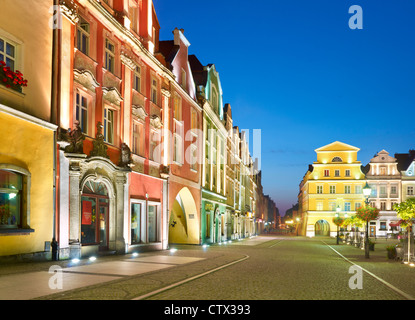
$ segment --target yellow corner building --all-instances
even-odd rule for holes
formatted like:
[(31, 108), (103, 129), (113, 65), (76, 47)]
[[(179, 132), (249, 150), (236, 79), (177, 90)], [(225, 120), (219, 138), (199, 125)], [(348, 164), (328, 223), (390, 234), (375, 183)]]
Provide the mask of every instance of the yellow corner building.
[(302, 234), (308, 237), (321, 236), (330, 236), (335, 237), (337, 234), (337, 226), (333, 223), (333, 219), (337, 214), (343, 218), (354, 214), (358, 208), (364, 204), (363, 188), (365, 184), (365, 176), (362, 170), (361, 162), (357, 160), (357, 154), (360, 149), (356, 147), (337, 141), (316, 149), (317, 159), (309, 168), (300, 184), (300, 191), (298, 196), (300, 210), (302, 217)]

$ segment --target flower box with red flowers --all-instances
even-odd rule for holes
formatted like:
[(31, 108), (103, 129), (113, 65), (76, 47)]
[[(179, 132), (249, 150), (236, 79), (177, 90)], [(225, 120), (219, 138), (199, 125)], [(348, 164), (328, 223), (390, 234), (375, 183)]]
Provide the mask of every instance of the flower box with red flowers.
[(8, 66), (7, 67), (5, 62), (0, 60), (0, 84), (21, 93), (23, 87), (27, 87), (27, 83), (28, 81), (23, 78), (23, 74), (19, 71), (13, 72)]

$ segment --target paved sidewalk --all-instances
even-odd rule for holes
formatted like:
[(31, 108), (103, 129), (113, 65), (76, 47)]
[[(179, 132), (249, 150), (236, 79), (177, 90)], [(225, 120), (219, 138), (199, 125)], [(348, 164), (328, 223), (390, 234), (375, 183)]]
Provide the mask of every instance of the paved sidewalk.
[[(49, 265), (48, 271), (43, 271), (11, 273), (0, 276), (0, 300), (26, 300), (49, 295), (57, 292), (61, 293), (66, 291), (111, 281), (121, 279), (127, 277), (159, 270), (193, 262), (202, 260), (204, 258), (171, 256), (164, 252), (156, 255), (148, 255), (136, 257), (130, 255), (108, 258), (104, 257), (92, 262), (88, 260), (82, 261), (81, 265), (71, 264), (70, 262), (53, 264), (52, 262), (48, 264), (44, 263), (42, 264), (45, 269)], [(28, 264), (25, 266), (20, 265), (20, 269), (27, 268), (32, 264)]]

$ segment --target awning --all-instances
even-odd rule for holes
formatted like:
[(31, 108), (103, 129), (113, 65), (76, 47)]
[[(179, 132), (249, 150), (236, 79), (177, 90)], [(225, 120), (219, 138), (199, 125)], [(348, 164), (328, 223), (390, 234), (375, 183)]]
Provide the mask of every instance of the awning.
[(391, 228), (392, 227), (398, 227), (402, 222), (402, 220), (398, 221), (394, 221), (389, 224)]

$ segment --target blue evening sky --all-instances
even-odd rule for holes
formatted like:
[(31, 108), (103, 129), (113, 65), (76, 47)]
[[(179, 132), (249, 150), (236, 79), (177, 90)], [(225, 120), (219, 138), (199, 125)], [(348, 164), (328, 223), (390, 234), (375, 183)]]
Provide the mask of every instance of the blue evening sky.
[[(315, 149), (335, 141), (341, 141), (359, 148), (358, 158), (365, 166), (376, 152), (386, 149), (392, 156), (415, 148), (415, 18), (415, 1), (407, 0), (386, 1), (382, 0), (284, 0), (249, 1), (245, 0), (212, 0), (208, 1), (180, 0), (153, 0), (161, 27), (160, 40), (169, 40), (173, 38), (172, 30), (176, 27), (184, 29), (184, 34), (191, 44), (189, 54), (195, 54), (203, 64), (214, 63), (221, 77), (224, 101), (232, 106), (234, 124), (243, 129), (261, 129), (262, 136), (261, 153), (264, 193), (273, 197), (282, 216), (297, 200), (299, 184), (311, 163), (316, 160)], [(363, 10), (363, 30), (353, 30), (349, 29), (349, 8), (353, 5), (360, 5)]]

